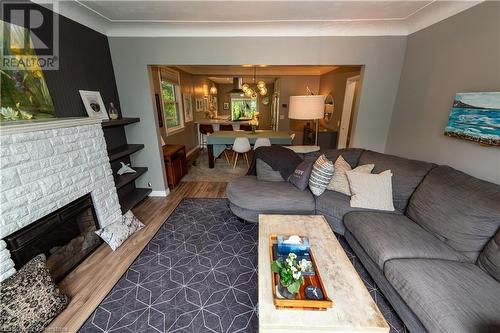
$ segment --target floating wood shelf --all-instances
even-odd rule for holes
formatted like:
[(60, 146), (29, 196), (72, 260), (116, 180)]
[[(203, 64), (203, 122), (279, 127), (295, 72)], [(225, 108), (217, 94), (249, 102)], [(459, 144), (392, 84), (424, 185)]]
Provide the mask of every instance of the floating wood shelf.
[(108, 128), (112, 127), (128, 125), (134, 123), (139, 122), (140, 120), (140, 118), (120, 118), (122, 119), (110, 120), (103, 120), (101, 124), (103, 128)]
[(135, 189), (127, 193), (121, 198), (120, 202), (122, 213), (125, 213), (136, 205), (141, 201), (147, 197), (152, 191), (151, 189), (145, 188), (135, 188)]
[(115, 161), (121, 158), (132, 154), (144, 148), (144, 144), (127, 144), (114, 149), (108, 151), (108, 155), (111, 162)]
[(133, 181), (145, 173), (148, 169), (147, 167), (133, 167), (133, 169), (137, 171), (134, 173), (129, 173), (121, 175), (116, 175), (114, 178), (116, 188), (119, 189), (127, 184), (131, 183)]

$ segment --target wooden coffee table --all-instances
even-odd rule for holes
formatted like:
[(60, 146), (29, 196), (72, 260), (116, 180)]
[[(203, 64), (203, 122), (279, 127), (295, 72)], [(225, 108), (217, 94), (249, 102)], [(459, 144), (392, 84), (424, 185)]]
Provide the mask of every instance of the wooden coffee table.
[[(389, 332), (389, 327), (374, 301), (323, 216), (281, 215), (259, 215), (259, 224), (258, 277), (259, 281), (259, 332)], [(333, 307), (324, 311), (277, 310), (273, 303), (271, 284), (271, 275), (269, 247), (269, 238), (271, 234), (300, 235), (308, 236), (315, 259), (328, 295), (333, 302)]]

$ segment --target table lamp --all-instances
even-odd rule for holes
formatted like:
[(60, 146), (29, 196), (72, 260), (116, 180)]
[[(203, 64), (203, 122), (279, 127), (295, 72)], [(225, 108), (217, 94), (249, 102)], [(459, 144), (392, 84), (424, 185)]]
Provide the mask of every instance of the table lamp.
[(326, 96), (322, 95), (303, 95), (299, 96), (290, 96), (289, 103), (289, 115), (288, 115), (290, 119), (305, 120), (315, 120), (316, 124), (315, 139), (315, 145), (318, 145), (318, 141), (319, 119), (322, 119), (324, 117), (325, 107), (325, 100)]

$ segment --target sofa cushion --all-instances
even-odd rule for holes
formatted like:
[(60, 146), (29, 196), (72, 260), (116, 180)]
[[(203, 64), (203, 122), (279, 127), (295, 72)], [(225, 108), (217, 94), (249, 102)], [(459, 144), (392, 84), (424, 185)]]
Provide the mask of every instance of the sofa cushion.
[(388, 280), (420, 320), (429, 332), (500, 332), (500, 284), (477, 266), (469, 263), (462, 263), (454, 261), (426, 259), (400, 259), (386, 262), (384, 273)]
[(310, 212), (314, 212), (315, 204), (313, 196), (310, 191), (301, 191), (289, 182), (272, 182), (258, 181), (256, 176), (242, 176), (230, 182), (227, 187), (227, 196), (231, 203), (241, 208), (256, 211), (263, 213), (279, 213)]
[(256, 169), (257, 179), (260, 181), (269, 181), (274, 182), (285, 181), (278, 170), (273, 170), (271, 166), (259, 158), (260, 159), (256, 159)]
[(328, 160), (332, 161), (336, 161), (341, 154), (347, 163), (348, 162), (352, 168), (357, 167), (359, 159), (361, 155), (364, 150), (357, 148), (346, 148), (344, 149), (329, 149), (311, 153), (305, 154), (304, 160), (314, 162), (322, 154), (324, 154)]
[(500, 225), (500, 186), (478, 179), (447, 166), (439, 166), (431, 171), (414, 193), (409, 205), (407, 215), (416, 222), (455, 249), (466, 255), (471, 262), (475, 262), (480, 252), (498, 229)]
[(407, 159), (391, 155), (384, 154), (366, 150), (361, 155), (359, 159), (359, 164), (375, 164), (375, 167), (372, 172), (377, 174), (389, 169), (393, 172), (392, 183), (394, 208), (404, 213), (410, 197), (425, 176), (436, 164), (420, 161)]
[(489, 241), (479, 256), (478, 261), (479, 266), (491, 275), (498, 281), (500, 282), (500, 228), (496, 233), (494, 237)]
[(423, 258), (434, 259), (465, 260), (463, 256), (429, 233), (417, 224), (405, 216), (394, 214), (378, 212), (351, 212), (345, 216), (344, 221), (345, 226), (374, 262), (383, 270), (386, 262), (392, 259), (403, 258)]

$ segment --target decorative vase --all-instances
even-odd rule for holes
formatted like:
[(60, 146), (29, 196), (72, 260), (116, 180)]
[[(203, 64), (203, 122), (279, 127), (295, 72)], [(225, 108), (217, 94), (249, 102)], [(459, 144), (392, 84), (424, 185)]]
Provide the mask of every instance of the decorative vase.
[(119, 116), (118, 111), (115, 107), (113, 103), (110, 103), (110, 107), (108, 112), (110, 119), (114, 120), (118, 119)]
[(251, 126), (252, 132), (253, 135), (254, 133), (255, 135), (256, 131), (257, 126), (253, 125)]
[(281, 280), (278, 285), (278, 292), (279, 292), (281, 296), (285, 297), (287, 299), (294, 299), (296, 298), (296, 294), (294, 293), (290, 293), (286, 287), (282, 285)]

